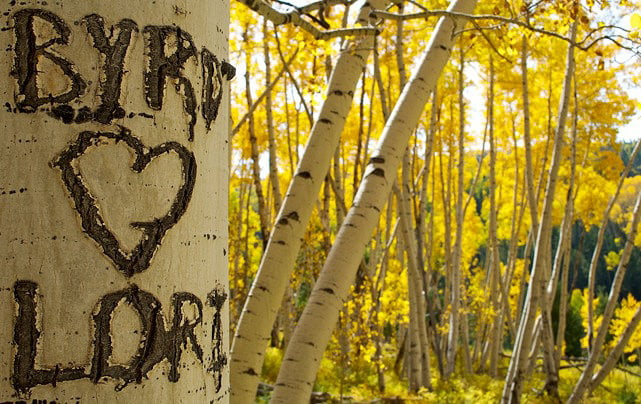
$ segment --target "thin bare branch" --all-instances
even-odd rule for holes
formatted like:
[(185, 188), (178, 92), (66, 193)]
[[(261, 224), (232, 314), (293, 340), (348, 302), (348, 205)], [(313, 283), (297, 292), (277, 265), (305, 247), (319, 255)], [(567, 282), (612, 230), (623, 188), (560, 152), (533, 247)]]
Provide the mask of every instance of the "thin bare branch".
[[(305, 100), (301, 89), (296, 79), (286, 63), (283, 68), (287, 73), (290, 78), (295, 89), (304, 108), (309, 121), (311, 128), (313, 125), (313, 115)], [(275, 30), (275, 35), (278, 54), (282, 61), (284, 61), (284, 53), (283, 55), (280, 39), (277, 32)]]
[(271, 82), (268, 86), (254, 102), (250, 105), (248, 110), (234, 127), (231, 133), (232, 137), (240, 130), (242, 126), (248, 119), (250, 115), (251, 115), (277, 83), (293, 60), (294, 60), (299, 50), (298, 48), (294, 53), (286, 62), (283, 67), (276, 76)]
[(284, 13), (273, 8), (266, 2), (262, 0), (237, 0), (258, 14), (271, 21), (276, 26), (282, 25), (290, 23), (301, 28), (310, 34), (316, 39), (323, 40), (327, 40), (338, 37), (375, 35), (378, 31), (374, 28), (352, 28), (329, 30), (324, 31), (319, 29), (301, 16), (308, 11), (296, 8), (292, 12)]
[(625, 45), (621, 42), (621, 39), (628, 40), (635, 44), (640, 45), (627, 37), (619, 35), (605, 35), (597, 38), (585, 45), (586, 41), (597, 31), (607, 28), (613, 28), (609, 26), (600, 27), (591, 31), (582, 41), (576, 41), (559, 33), (534, 26), (527, 22), (512, 18), (496, 15), (492, 15), (484, 14), (474, 15), (444, 10), (427, 10), (421, 12), (409, 14), (400, 14), (383, 11), (373, 11), (372, 15), (382, 19), (395, 20), (423, 19), (431, 17), (446, 17), (457, 18), (473, 22), (478, 21), (495, 21), (507, 24), (519, 26), (533, 32), (557, 38), (566, 42), (581, 50), (586, 51), (599, 42), (605, 40), (609, 40), (621, 48), (638, 53), (633, 47)]

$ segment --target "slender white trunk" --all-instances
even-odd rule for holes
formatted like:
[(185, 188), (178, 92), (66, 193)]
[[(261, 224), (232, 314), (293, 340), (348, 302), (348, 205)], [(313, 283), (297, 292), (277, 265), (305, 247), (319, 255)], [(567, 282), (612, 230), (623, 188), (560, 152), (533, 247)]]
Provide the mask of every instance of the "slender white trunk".
[[(398, 202), (401, 227), (404, 243), (408, 258), (407, 262), (409, 298), (410, 304), (410, 333), (417, 332), (416, 337), (417, 346), (414, 352), (410, 348), (410, 363), (415, 360), (411, 356), (412, 352), (417, 355), (420, 364), (416, 387), (416, 391), (421, 387), (431, 387), (430, 375), (429, 352), (425, 321), (425, 308), (423, 294), (423, 287), (422, 277), (418, 269), (417, 246), (415, 234), (412, 227), (410, 176), (409, 149), (407, 149), (403, 158), (402, 191), (398, 193)], [(410, 342), (414, 340), (414, 336), (410, 334)]]
[[(464, 59), (463, 50), (461, 50), (459, 73), (459, 119), (458, 142), (457, 179), (455, 212), (456, 228), (452, 257), (451, 274), (450, 314), (447, 344), (446, 363), (444, 377), (447, 378), (454, 372), (455, 368), (457, 352), (459, 345), (459, 334), (461, 326), (461, 316), (466, 322), (467, 318), (466, 315), (461, 313), (461, 294), (462, 282), (461, 278), (463, 226), (464, 217), (463, 204), (464, 169), (465, 145), (465, 122), (463, 88), (463, 79)], [(465, 345), (463, 349), (467, 349), (467, 341), (463, 341)]]
[(614, 368), (619, 360), (627, 344), (641, 321), (641, 307), (639, 307), (631, 318), (624, 331), (619, 338), (614, 348), (608, 355), (602, 365), (590, 381), (587, 388), (588, 393), (592, 392), (605, 378)]
[[(268, 138), (269, 160), (269, 175), (274, 204), (274, 210), (278, 212), (282, 203), (282, 197), (279, 184), (277, 160), (275, 132), (273, 114), (272, 110), (273, 106), (272, 97), (272, 92), (271, 90), (266, 93), (265, 102), (265, 108)], [(271, 62), (269, 40), (269, 31), (267, 21), (264, 21), (263, 30), (264, 43), (265, 75), (265, 80), (266, 86), (269, 86), (272, 80), (271, 75)]]
[[(366, 170), (354, 202), (347, 215), (314, 288), (285, 354), (272, 399), (276, 403), (300, 403), (308, 401), (322, 355), (329, 341), (343, 301), (347, 296), (363, 254), (393, 185), (403, 152), (429, 98), (429, 94), (436, 82), (450, 55), (454, 33), (461, 28), (453, 18), (442, 18), (437, 25), (423, 57), (401, 95), (388, 121)], [(450, 10), (471, 13), (476, 5), (475, 0), (456, 0), (450, 6)]]
[(524, 35), (522, 39), (521, 62), (522, 87), (524, 126), (523, 130), (524, 138), (525, 159), (526, 165), (525, 170), (527, 194), (533, 233), (538, 234), (538, 216), (537, 212), (538, 202), (535, 192), (534, 175), (534, 171), (532, 161), (531, 143), (530, 122), (529, 95), (527, 58), (528, 56), (528, 46), (527, 39)]
[(626, 242), (613, 281), (608, 299), (602, 317), (602, 321), (595, 338), (593, 342), (593, 346), (583, 371), (568, 401), (570, 403), (576, 403), (580, 402), (588, 387), (594, 371), (602, 352), (609, 326), (617, 304), (620, 291), (627, 269), (634, 244), (634, 240), (638, 231), (638, 226), (641, 221), (641, 192), (639, 192), (636, 201), (631, 224), (631, 228), (627, 235)]
[(0, 64), (0, 128), (0, 263), (0, 402), (82, 402), (121, 403), (228, 402), (228, 318), (227, 257), (228, 99), (227, 80), (233, 76), (233, 67), (227, 63), (228, 2), (193, 1), (187, 10), (169, 2), (150, 2), (74, 0), (51, 2), (25, 0), (6, 4), (1, 26), (8, 27), (0, 38), (5, 57)]
[(500, 305), (500, 294), (499, 290), (500, 266), (498, 250), (497, 223), (497, 219), (498, 209), (496, 205), (496, 146), (494, 136), (494, 66), (492, 57), (490, 57), (490, 78), (489, 101), (489, 120), (490, 164), (489, 176), (490, 180), (489, 187), (490, 195), (489, 230), (488, 234), (490, 290), (490, 298), (494, 315), (489, 340), (490, 347), (489, 358), (489, 374), (493, 377), (497, 376), (498, 368), (499, 352), (501, 345), (501, 331), (503, 327)]
[(591, 349), (594, 332), (594, 305), (593, 300), (595, 292), (596, 278), (596, 272), (601, 253), (602, 248), (605, 238), (605, 233), (610, 214), (619, 195), (623, 185), (624, 181), (628, 176), (628, 174), (635, 161), (636, 157), (641, 149), (641, 140), (639, 140), (634, 148), (629, 161), (624, 170), (621, 174), (615, 192), (610, 199), (603, 213), (598, 233), (597, 238), (590, 265), (588, 279), (588, 302), (587, 300), (588, 314), (587, 334), (588, 340), (588, 348)]

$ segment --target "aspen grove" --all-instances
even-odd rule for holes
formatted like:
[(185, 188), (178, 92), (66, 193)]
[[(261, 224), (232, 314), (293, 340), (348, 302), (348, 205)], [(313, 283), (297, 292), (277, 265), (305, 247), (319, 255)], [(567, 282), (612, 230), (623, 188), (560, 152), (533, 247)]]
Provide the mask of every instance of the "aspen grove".
[(231, 398), (235, 402), (368, 402), (380, 399), (414, 399), (423, 402), (497, 402), (637, 400), (641, 398), (641, 329), (636, 327), (641, 319), (641, 236), (636, 236), (641, 206), (639, 138), (620, 136), (636, 117), (641, 19), (636, 2), (554, 1), (328, 1), (298, 3), (241, 0), (232, 4), (230, 61), (239, 70), (232, 97), (229, 221), (230, 243)]

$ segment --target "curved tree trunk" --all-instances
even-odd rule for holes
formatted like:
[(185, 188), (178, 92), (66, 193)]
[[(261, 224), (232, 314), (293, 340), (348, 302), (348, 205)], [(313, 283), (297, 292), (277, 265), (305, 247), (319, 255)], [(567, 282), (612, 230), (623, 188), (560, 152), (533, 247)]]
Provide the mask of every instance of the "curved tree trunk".
[[(453, 43), (454, 32), (461, 28), (453, 18), (442, 18), (437, 25), (428, 45), (426, 52), (404, 89), (388, 121), (366, 170), (352, 207), (349, 211), (314, 288), (285, 354), (272, 399), (274, 403), (306, 402), (309, 398), (320, 361), (337, 320), (342, 303), (347, 296), (363, 254), (393, 185), (403, 152), (429, 98), (429, 94), (436, 82), (449, 57)], [(476, 0), (456, 0), (450, 6), (449, 10), (472, 13), (476, 4)]]
[(228, 103), (227, 82), (234, 70), (227, 62), (228, 2), (191, 1), (194, 10), (184, 10), (169, 2), (150, 2), (74, 0), (50, 2), (28, 1), (4, 5), (10, 11), (2, 17), (2, 25), (12, 29), (0, 36), (1, 49), (10, 49), (0, 64), (0, 96), (2, 100), (0, 150), (0, 262), (0, 402), (126, 402), (228, 402), (228, 363), (227, 251)]

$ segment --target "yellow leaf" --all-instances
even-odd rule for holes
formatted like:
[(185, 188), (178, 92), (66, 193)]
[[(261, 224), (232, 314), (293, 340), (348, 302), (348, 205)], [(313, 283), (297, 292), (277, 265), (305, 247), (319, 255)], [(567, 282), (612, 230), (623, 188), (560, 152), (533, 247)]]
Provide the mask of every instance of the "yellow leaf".
[(641, 16), (637, 13), (633, 13), (630, 18), (630, 24), (633, 29), (641, 29)]

